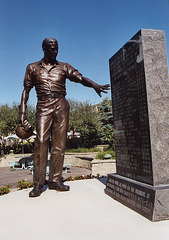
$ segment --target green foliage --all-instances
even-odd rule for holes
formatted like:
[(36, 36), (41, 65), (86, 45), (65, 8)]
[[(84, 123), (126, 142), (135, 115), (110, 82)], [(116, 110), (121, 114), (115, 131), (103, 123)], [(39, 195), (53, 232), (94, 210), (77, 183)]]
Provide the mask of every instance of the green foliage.
[(11, 185), (7, 184), (9, 185), (4, 186), (0, 186), (0, 196), (1, 196), (10, 192)]
[[(15, 132), (15, 130), (18, 123), (19, 111), (18, 107), (19, 105), (18, 103), (14, 102), (11, 107), (7, 104), (3, 105), (0, 105), (0, 136), (7, 136), (10, 134), (16, 133)], [(35, 111), (36, 111), (34, 106), (29, 104), (27, 108), (27, 117), (30, 122), (31, 123), (34, 128), (35, 126), (35, 120), (36, 122)]]
[[(80, 133), (80, 138), (74, 137), (67, 140), (67, 149), (78, 148), (91, 148), (101, 143), (103, 144), (108, 143), (112, 149), (114, 148), (113, 125), (113, 117), (111, 109), (111, 101), (105, 98), (99, 105), (99, 112), (94, 111), (93, 106), (88, 102), (81, 102), (74, 100), (69, 100), (70, 107), (69, 126), (69, 130), (73, 131), (73, 133)], [(15, 129), (18, 123), (18, 114), (19, 116), (18, 105), (20, 104), (13, 103), (12, 107), (6, 104), (7, 105), (0, 105), (0, 136), (2, 135), (6, 136), (10, 134), (15, 133)], [(36, 110), (34, 106), (29, 104), (27, 108), (27, 117), (34, 128), (36, 124), (36, 118), (35, 116)], [(9, 153), (9, 150), (14, 150), (14, 153), (22, 153), (22, 144), (16, 144), (10, 149), (5, 148), (3, 153)], [(24, 152), (27, 153), (33, 152), (33, 144), (25, 144), (24, 147)]]
[(18, 154), (22, 153), (22, 144), (20, 143), (17, 144), (17, 143), (12, 146), (12, 147), (14, 151), (15, 154)]
[[(15, 143), (10, 145), (0, 144), (0, 156), (3, 152), (3, 154), (8, 154), (12, 151), (15, 154), (21, 154), (22, 152), (22, 143)], [(34, 142), (24, 142), (23, 145), (23, 149), (24, 153), (33, 153), (34, 149)]]
[(91, 179), (91, 176), (89, 175), (85, 176), (83, 175), (79, 176), (75, 176), (75, 177), (70, 176), (64, 181), (73, 181), (78, 180)]
[(97, 147), (93, 148), (89, 148), (91, 149), (85, 148), (81, 148), (73, 149), (69, 149), (65, 152), (68, 152), (75, 153), (73, 152), (78, 153), (92, 152), (99, 152), (100, 150), (100, 148), (95, 148)]
[(76, 132), (80, 133), (80, 138), (75, 138), (71, 140), (68, 140), (68, 147), (73, 148), (83, 147), (88, 148), (94, 147), (95, 145), (99, 143), (99, 131), (98, 116), (95, 111), (93, 111), (92, 105), (88, 102), (81, 102), (73, 100), (69, 100), (70, 107), (69, 126), (69, 131), (72, 130), (74, 134)]
[(27, 179), (21, 179), (23, 180), (19, 180), (17, 183), (17, 186), (18, 190), (26, 189), (29, 188), (34, 187), (34, 184), (33, 183), (26, 180)]
[(101, 141), (103, 144), (108, 143), (111, 148), (114, 148), (114, 144), (113, 127), (113, 118), (112, 109), (111, 100), (109, 100), (106, 98), (99, 104), (98, 108), (99, 108), (100, 125), (101, 125), (100, 129), (101, 131), (100, 137)]
[(36, 125), (36, 109), (34, 105), (28, 104), (27, 109), (27, 118), (33, 127), (34, 129)]
[[(24, 153), (33, 153), (34, 149), (34, 142), (24, 142), (23, 145), (23, 149)], [(18, 154), (22, 153), (22, 143), (17, 143), (13, 145), (12, 148), (13, 149), (15, 154)]]
[(98, 153), (97, 152), (96, 159), (99, 159), (104, 160), (105, 158), (103, 157), (107, 154), (113, 155), (112, 156), (112, 158), (115, 158), (115, 151), (113, 150), (109, 150), (105, 151), (102, 151)]
[(6, 146), (5, 144), (1, 144), (1, 154), (9, 154), (9, 153), (12, 148), (10, 145)]
[(69, 139), (68, 137), (67, 142), (66, 146), (67, 144), (67, 149), (71, 150), (69, 149), (75, 149), (83, 147), (82, 145), (81, 147), (81, 140), (78, 138), (72, 137), (74, 138)]
[(0, 135), (4, 135), (6, 136), (11, 133), (14, 133), (15, 131), (16, 126), (18, 121), (18, 108), (16, 103), (13, 103), (12, 107), (8, 106), (7, 104), (5, 105), (1, 105), (0, 108)]

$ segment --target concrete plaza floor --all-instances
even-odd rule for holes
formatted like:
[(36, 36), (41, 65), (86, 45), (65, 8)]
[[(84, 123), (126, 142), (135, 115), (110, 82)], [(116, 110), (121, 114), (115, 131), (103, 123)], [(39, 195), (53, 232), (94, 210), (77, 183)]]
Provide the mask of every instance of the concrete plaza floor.
[(169, 240), (169, 221), (152, 222), (135, 212), (109, 197), (104, 193), (105, 185), (103, 180), (91, 179), (87, 180), (83, 180), (68, 182), (72, 190), (68, 192), (58, 192), (46, 189), (38, 198), (28, 198), (29, 190), (16, 191), (0, 197), (0, 237), (4, 240), (43, 240), (47, 239), (54, 240), (114, 240), (112, 239), (119, 240), (153, 240)]

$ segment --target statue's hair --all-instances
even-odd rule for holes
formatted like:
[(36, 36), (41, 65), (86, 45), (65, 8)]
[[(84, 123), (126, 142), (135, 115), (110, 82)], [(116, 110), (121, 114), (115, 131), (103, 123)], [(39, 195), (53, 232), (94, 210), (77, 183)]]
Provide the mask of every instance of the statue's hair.
[(58, 43), (56, 39), (54, 38), (45, 38), (42, 43), (42, 49), (44, 50), (46, 46), (47, 45), (51, 42), (56, 42), (57, 43), (57, 47), (58, 47)]

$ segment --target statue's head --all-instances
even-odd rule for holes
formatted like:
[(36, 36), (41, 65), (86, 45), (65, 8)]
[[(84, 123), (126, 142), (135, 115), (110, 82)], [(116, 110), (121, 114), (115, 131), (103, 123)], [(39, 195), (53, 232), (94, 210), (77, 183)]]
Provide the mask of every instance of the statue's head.
[(44, 56), (45, 55), (49, 58), (56, 59), (56, 57), (58, 53), (58, 43), (56, 39), (52, 38), (45, 38), (42, 43), (42, 47), (44, 52)]

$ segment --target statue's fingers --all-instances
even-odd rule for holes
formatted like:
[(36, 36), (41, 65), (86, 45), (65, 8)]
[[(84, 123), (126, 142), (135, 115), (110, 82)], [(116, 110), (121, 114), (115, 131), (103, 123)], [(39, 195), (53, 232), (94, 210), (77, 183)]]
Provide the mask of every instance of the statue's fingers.
[(25, 120), (24, 123), (24, 128), (27, 132), (31, 127), (32, 129), (32, 125), (28, 122), (30, 121)]
[(106, 93), (108, 92), (102, 89), (101, 90), (102, 92)]
[(110, 89), (110, 85), (108, 84), (106, 85), (101, 85), (101, 89), (104, 90), (109, 90)]
[(24, 120), (24, 126), (27, 127), (29, 123), (27, 120)]
[(107, 84), (102, 86), (106, 89), (110, 88), (110, 84)]
[(30, 125), (26, 124), (25, 123), (24, 128), (27, 132), (29, 128), (29, 126)]
[(33, 127), (29, 124), (29, 125), (26, 126), (25, 130), (28, 131)]
[(110, 87), (104, 87), (105, 90), (110, 90)]
[(102, 91), (97, 91), (97, 94), (101, 97), (102, 97), (101, 92)]
[(27, 125), (24, 129), (25, 131), (29, 131), (27, 130), (29, 129)]

